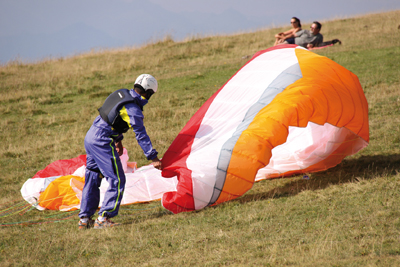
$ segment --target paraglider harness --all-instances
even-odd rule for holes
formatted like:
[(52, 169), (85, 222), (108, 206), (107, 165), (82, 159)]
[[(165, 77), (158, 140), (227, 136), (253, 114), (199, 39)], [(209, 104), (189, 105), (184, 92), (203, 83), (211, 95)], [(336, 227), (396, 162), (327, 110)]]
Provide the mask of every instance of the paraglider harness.
[(128, 131), (129, 127), (128, 123), (123, 120), (120, 115), (119, 112), (122, 106), (129, 103), (136, 103), (140, 108), (143, 112), (143, 108), (139, 101), (133, 97), (132, 97), (128, 89), (119, 89), (109, 95), (102, 106), (98, 110), (102, 119), (105, 121), (119, 133), (124, 133)]

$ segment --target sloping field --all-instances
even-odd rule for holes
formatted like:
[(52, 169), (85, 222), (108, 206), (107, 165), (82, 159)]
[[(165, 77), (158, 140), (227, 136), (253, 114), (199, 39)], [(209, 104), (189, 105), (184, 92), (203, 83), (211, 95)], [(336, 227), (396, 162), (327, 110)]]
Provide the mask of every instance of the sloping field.
[[(159, 202), (124, 206), (115, 221), (123, 223), (122, 227), (101, 231), (77, 231), (77, 212), (36, 211), (25, 207), (19, 192), (22, 184), (54, 160), (72, 158), (84, 153), (83, 139), (105, 97), (113, 90), (126, 87), (131, 88), (136, 77), (142, 73), (150, 73), (158, 79), (160, 87), (145, 109), (145, 125), (154, 145), (162, 156), (178, 133), (198, 108), (246, 62), (245, 57), (274, 44), (274, 34), (284, 29), (269, 29), (227, 36), (193, 37), (183, 42), (175, 42), (169, 38), (139, 47), (89, 53), (66, 58), (44, 60), (35, 64), (12, 62), (0, 68), (0, 139), (2, 143), (0, 150), (0, 266), (91, 266), (95, 265), (134, 266), (180, 266), (185, 265), (218, 266), (222, 265), (311, 266), (398, 266), (400, 261), (400, 38), (400, 10), (391, 12), (323, 22), (322, 33), (326, 40), (338, 38), (343, 44), (314, 51), (335, 61), (355, 73), (359, 78), (369, 104), (370, 134), (370, 145), (356, 155), (347, 158), (335, 168), (310, 175), (309, 181), (298, 177), (258, 182), (249, 192), (239, 199), (200, 211), (173, 215), (161, 208)], [(132, 134), (126, 134), (124, 145), (129, 150), (130, 160), (138, 162), (139, 166), (148, 164)], [(302, 23), (306, 29), (310, 24)]]

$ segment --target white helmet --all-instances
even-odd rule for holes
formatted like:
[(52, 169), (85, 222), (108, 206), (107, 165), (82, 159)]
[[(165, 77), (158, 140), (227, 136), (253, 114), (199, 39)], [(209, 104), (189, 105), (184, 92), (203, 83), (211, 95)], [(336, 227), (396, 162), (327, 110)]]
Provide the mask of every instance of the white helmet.
[(157, 91), (158, 87), (158, 83), (157, 81), (152, 75), (148, 74), (140, 74), (142, 75), (138, 76), (136, 80), (134, 85), (138, 85), (144, 89), (146, 91), (150, 89), (153, 90), (154, 94)]

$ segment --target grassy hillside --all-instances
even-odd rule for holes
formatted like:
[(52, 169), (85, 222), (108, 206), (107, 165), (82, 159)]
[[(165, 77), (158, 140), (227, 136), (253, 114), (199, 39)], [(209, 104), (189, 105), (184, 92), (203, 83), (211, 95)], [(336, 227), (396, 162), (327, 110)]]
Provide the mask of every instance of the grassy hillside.
[[(268, 29), (235, 35), (191, 38), (183, 42), (175, 42), (170, 38), (140, 47), (92, 53), (29, 64), (14, 61), (0, 68), (0, 137), (2, 144), (0, 151), (0, 225), (0, 250), (0, 266), (110, 265), (121, 266), (195, 265), (338, 266), (396, 266), (400, 260), (400, 89), (400, 11), (353, 18), (322, 22), (322, 33), (326, 40), (339, 38), (344, 44), (313, 51), (330, 58), (355, 73), (359, 78), (369, 104), (370, 134), (370, 145), (359, 153), (346, 159), (338, 166), (327, 171), (310, 175), (310, 180), (304, 180), (300, 177), (259, 182), (245, 195), (239, 199), (197, 212), (172, 215), (161, 208), (159, 202), (121, 207), (121, 214), (114, 220), (123, 223), (122, 227), (108, 230), (77, 232), (77, 212), (68, 213), (30, 210), (14, 214), (8, 213), (6, 209), (22, 201), (19, 191), (24, 182), (51, 162), (84, 154), (83, 139), (105, 97), (115, 89), (131, 88), (136, 77), (142, 73), (149, 73), (158, 78), (160, 89), (145, 108), (145, 124), (154, 146), (162, 156), (177, 134), (199, 107), (247, 61), (243, 57), (269, 47), (274, 43), (274, 34), (288, 28)], [(148, 164), (132, 134), (127, 134), (124, 143), (132, 159), (142, 165)], [(24, 221), (45, 222), (41, 224), (10, 224)]]

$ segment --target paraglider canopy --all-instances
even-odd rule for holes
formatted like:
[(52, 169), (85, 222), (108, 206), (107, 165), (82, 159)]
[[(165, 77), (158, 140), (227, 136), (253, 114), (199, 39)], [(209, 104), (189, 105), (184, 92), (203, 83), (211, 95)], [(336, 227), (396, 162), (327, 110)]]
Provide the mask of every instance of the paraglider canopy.
[(177, 176), (179, 181), (177, 191), (164, 194), (162, 201), (164, 207), (176, 213), (199, 209), (236, 198), (248, 191), (256, 180), (287, 176), (301, 173), (321, 171), (337, 165), (344, 157), (355, 153), (366, 146), (369, 140), (368, 119), (368, 105), (358, 79), (353, 73), (331, 60), (294, 45), (281, 45), (259, 52), (202, 106), (178, 135), (163, 157), (164, 168), (162, 173), (164, 177)]

